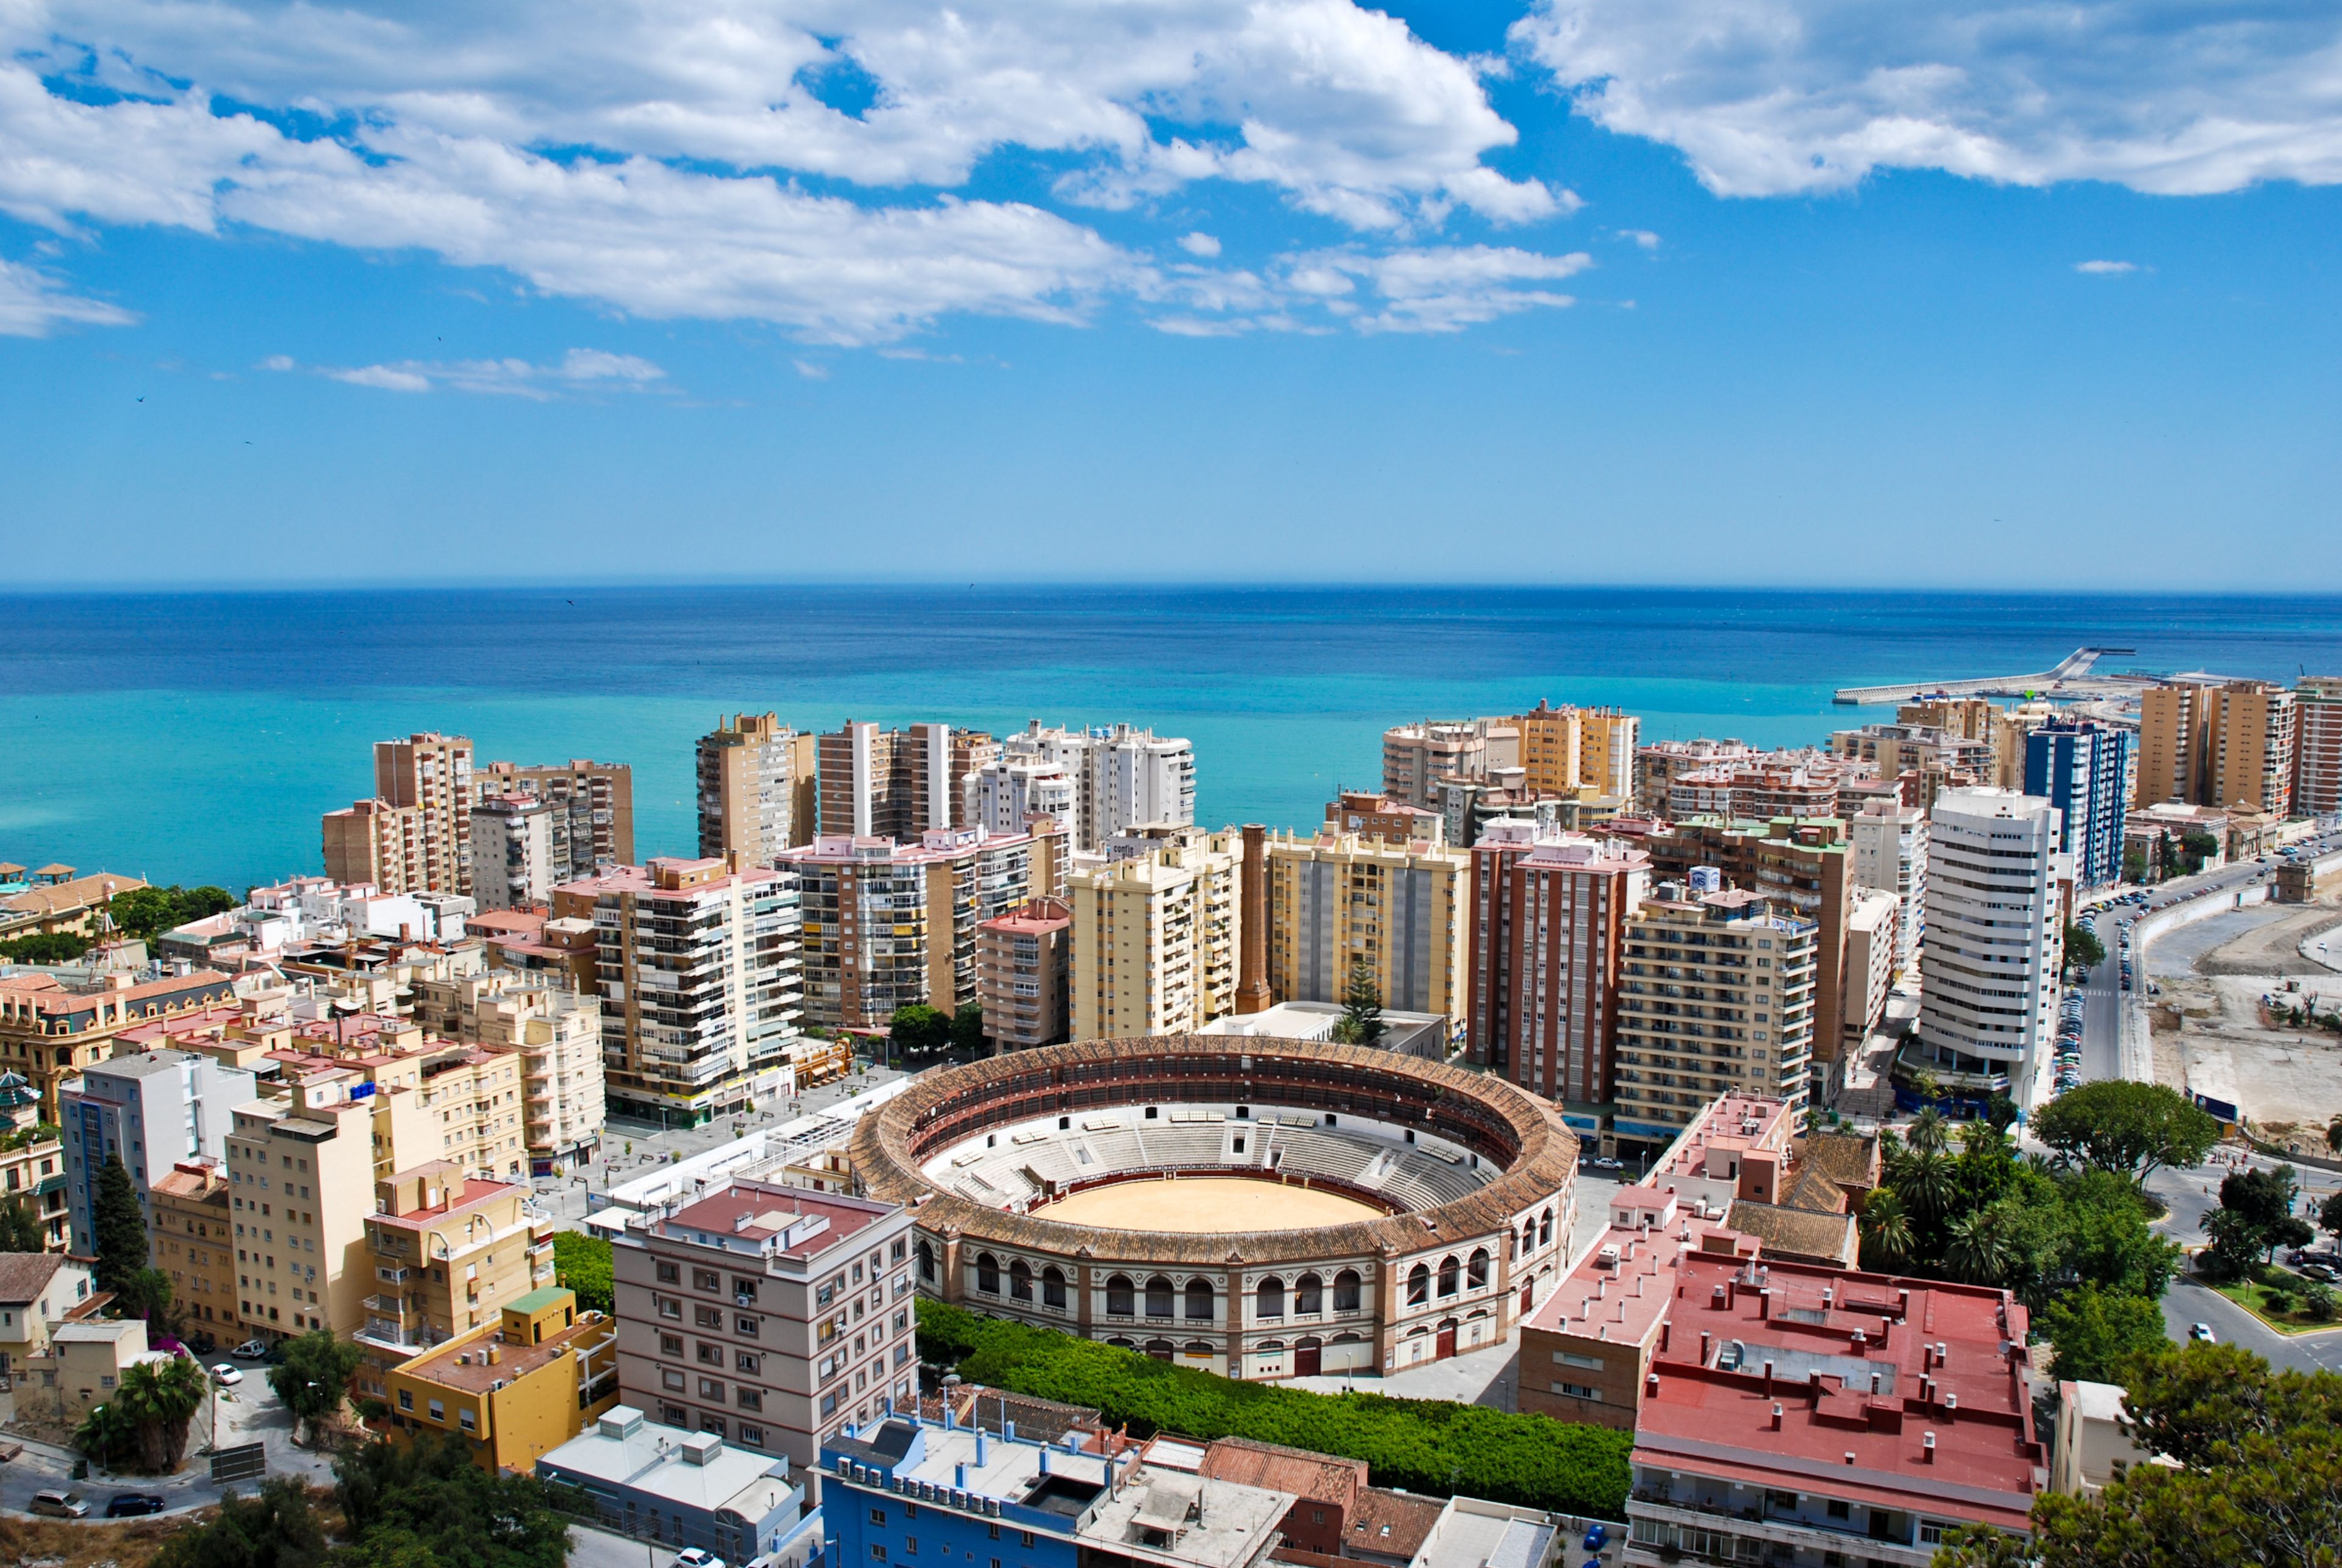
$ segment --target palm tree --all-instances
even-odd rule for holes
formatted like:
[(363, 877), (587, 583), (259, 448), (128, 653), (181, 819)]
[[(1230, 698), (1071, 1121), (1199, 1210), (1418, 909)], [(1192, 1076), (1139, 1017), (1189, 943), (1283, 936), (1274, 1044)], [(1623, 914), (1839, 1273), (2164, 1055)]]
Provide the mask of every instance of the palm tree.
[(1949, 1227), (1944, 1257), (1946, 1266), (1955, 1277), (1970, 1283), (1993, 1284), (2000, 1283), (2008, 1271), (2013, 1255), (1997, 1207), (1987, 1207), (1965, 1214)]
[(113, 1400), (92, 1406), (74, 1433), (73, 1445), (86, 1457), (105, 1465), (134, 1442), (135, 1433), (129, 1423)]
[(1919, 1113), (1907, 1131), (1906, 1141), (1913, 1150), (1925, 1154), (1939, 1154), (1947, 1148), (1949, 1140), (1947, 1122), (1941, 1112), (1931, 1104)]
[(1925, 1221), (1940, 1217), (1950, 1205), (1954, 1193), (1954, 1166), (1949, 1157), (1938, 1152), (1912, 1153), (1904, 1158), (1894, 1180), (1894, 1189), (1912, 1213)]
[(1902, 1202), (1892, 1189), (1881, 1189), (1871, 1193), (1860, 1208), (1859, 1220), (1866, 1267), (1879, 1265), (1874, 1272), (1890, 1272), (1907, 1263), (1915, 1240)]

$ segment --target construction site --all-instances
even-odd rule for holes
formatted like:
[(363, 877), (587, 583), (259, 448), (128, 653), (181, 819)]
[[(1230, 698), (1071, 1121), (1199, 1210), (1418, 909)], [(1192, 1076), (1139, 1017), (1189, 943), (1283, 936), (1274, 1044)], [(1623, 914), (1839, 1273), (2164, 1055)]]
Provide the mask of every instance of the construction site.
[(2328, 1156), (2325, 1128), (2342, 1112), (2342, 900), (2329, 897), (2309, 905), (2264, 904), (2224, 913), (2161, 937), (2150, 950), (2147, 972), (2154, 988), (2148, 1010), (2157, 1082), (2183, 1086), (2217, 1114), (2226, 1105), (2266, 1141), (2310, 1155)]

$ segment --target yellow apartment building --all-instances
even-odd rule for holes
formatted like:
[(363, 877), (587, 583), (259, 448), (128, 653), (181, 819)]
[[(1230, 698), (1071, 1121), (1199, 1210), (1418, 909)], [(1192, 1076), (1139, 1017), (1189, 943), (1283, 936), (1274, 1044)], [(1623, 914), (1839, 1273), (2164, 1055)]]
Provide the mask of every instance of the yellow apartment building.
[[(61, 1141), (56, 1136), (36, 1137), (32, 1124), (0, 1134), (0, 1203), (20, 1203), (42, 1223), (45, 1252), (63, 1253), (68, 1244), (67, 1181)], [(28, 1083), (16, 1074), (0, 1074), (0, 1095), (19, 1094), (29, 1104), (33, 1094)]]
[(601, 1003), (521, 972), (496, 970), (455, 978), (417, 980), (414, 984), (415, 1020), (450, 1040), (508, 1048), (518, 1054), (522, 1102), (523, 1141), (532, 1174), (547, 1174), (592, 1159), (600, 1141), (606, 1113)]
[(1076, 869), (1066, 879), (1073, 914), (1067, 966), (1072, 1039), (1187, 1033), (1236, 1010), (1241, 894), (1241, 848), (1235, 834), (1186, 831), (1142, 850)]
[(358, 1383), (363, 1391), (383, 1398), (388, 1371), (420, 1352), (495, 1324), (500, 1309), (554, 1281), (551, 1223), (532, 1203), (525, 1185), (467, 1177), (460, 1166), (445, 1161), (425, 1163), (375, 1183), (374, 1211), (364, 1221), (372, 1292), (364, 1298), (365, 1322), (354, 1337), (369, 1353)]
[(374, 1196), (374, 1114), (369, 1097), (349, 1098), (346, 1076), (297, 1086), (289, 1099), (259, 1101), (234, 1109), (234, 1128), (225, 1141), (232, 1223), (235, 1230), (238, 1312), (245, 1328), (255, 1336), (279, 1339), (326, 1326), (346, 1335), (364, 1323), (363, 1299), (372, 1286), (365, 1224)]
[(504, 1304), (498, 1318), (395, 1367), (385, 1378), (393, 1439), (406, 1441), (415, 1431), (429, 1430), (466, 1439), (475, 1461), (489, 1471), (531, 1472), (539, 1457), (577, 1435), (619, 1401), (615, 1325), (604, 1313), (579, 1311), (573, 1291), (546, 1286)]
[(1365, 962), (1387, 1008), (1460, 1017), (1464, 927), (1457, 909), (1469, 864), (1468, 853), (1422, 843), (1399, 843), (1352, 834), (1321, 834), (1313, 838), (1274, 834), (1266, 848), (1268, 976), (1276, 1001), (1341, 1002), (1354, 964)]
[(341, 1084), (343, 1094), (368, 1103), (375, 1117), (374, 1144), (377, 1177), (432, 1160), (447, 1160), (468, 1171), (494, 1176), (520, 1175), (527, 1169), (521, 1053), (517, 1048), (443, 1041), (412, 1020), (370, 1014), (303, 1024), (288, 1048), (268, 1054), (285, 1081), (305, 1087)]
[(2170, 801), (2227, 809), (2237, 805), (2281, 818), (2291, 814), (2298, 718), (2296, 694), (2268, 683), (2247, 680), (2217, 684), (2175, 684), (2142, 692), (2139, 753), (2134, 804), (2141, 808)]
[(189, 1334), (233, 1344), (243, 1338), (229, 1183), (223, 1168), (214, 1162), (180, 1162), (151, 1186), (150, 1264), (170, 1274), (175, 1305)]
[(128, 971), (27, 969), (0, 977), (0, 1068), (24, 1076), (39, 1101), (39, 1119), (55, 1124), (60, 1120), (59, 1084), (115, 1054), (115, 1038), (140, 1024), (235, 1004), (235, 986), (229, 975), (207, 969), (141, 982)]

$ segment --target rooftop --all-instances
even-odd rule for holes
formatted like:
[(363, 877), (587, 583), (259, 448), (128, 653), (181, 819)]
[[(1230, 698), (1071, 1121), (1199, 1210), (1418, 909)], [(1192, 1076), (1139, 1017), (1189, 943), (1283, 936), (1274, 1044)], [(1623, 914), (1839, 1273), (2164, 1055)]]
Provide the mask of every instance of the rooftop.
[(1682, 1258), (1669, 1323), (1640, 1403), (1635, 1461), (1797, 1491), (1817, 1491), (1897, 1508), (1958, 1508), (1964, 1516), (2021, 1530), (2047, 1460), (2032, 1432), (2027, 1310), (2002, 1290), (1891, 1277), (1793, 1263), (1742, 1263), (1692, 1254)]
[(32, 1303), (46, 1289), (59, 1270), (70, 1262), (82, 1262), (59, 1253), (0, 1253), (0, 1302), (15, 1305)]
[(1458, 1496), (1448, 1501), (1414, 1559), (1412, 1568), (1543, 1568), (1554, 1551), (1558, 1528), (1549, 1516), (1536, 1511)]
[(642, 1226), (646, 1233), (756, 1255), (806, 1259), (824, 1253), (896, 1212), (892, 1206), (781, 1184), (743, 1181), (731, 1183), (668, 1213), (647, 1217)]
[[(1676, 1217), (1669, 1198), (1646, 1224), (1611, 1225), (1525, 1321), (1524, 1327), (1577, 1337), (1636, 1344), (1645, 1343), (1669, 1313), (1683, 1262), (1715, 1247), (1727, 1262), (1756, 1253), (1754, 1244), (1728, 1227), (1702, 1220)], [(1647, 1205), (1627, 1204), (1630, 1211), (1647, 1212)], [(1618, 1198), (1627, 1201), (1630, 1188)]]
[(1723, 1177), (1726, 1172), (1714, 1166), (1714, 1156), (1733, 1157), (1752, 1148), (1786, 1150), (1787, 1108), (1782, 1100), (1726, 1093), (1712, 1102), (1668, 1149), (1646, 1180), (1656, 1183), (1666, 1178)]
[[(614, 1339), (616, 1324), (599, 1312), (581, 1312), (575, 1322), (536, 1343), (515, 1344), (502, 1341), (500, 1325), (444, 1343), (395, 1367), (400, 1373), (462, 1393), (484, 1395), (499, 1383), (513, 1382), (561, 1363), (571, 1363)], [(519, 1311), (538, 1292), (505, 1304), (505, 1313)], [(496, 1353), (495, 1362), (486, 1360), (491, 1345)], [(616, 1363), (608, 1360), (600, 1370), (606, 1371)]]
[(638, 1409), (620, 1404), (605, 1413), (595, 1426), (542, 1457), (539, 1467), (568, 1480), (595, 1482), (656, 1497), (694, 1511), (711, 1513), (728, 1507), (750, 1519), (762, 1518), (786, 1501), (793, 1490), (786, 1460), (730, 1447), (710, 1433), (693, 1433), (648, 1423)]

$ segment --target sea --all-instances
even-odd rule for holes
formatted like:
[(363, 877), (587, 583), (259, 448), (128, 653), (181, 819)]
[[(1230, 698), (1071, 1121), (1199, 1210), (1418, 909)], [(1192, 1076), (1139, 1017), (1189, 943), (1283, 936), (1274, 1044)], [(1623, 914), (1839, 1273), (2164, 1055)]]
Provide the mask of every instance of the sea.
[(2273, 678), (2342, 672), (2342, 599), (1629, 588), (967, 586), (910, 584), (871, 585), (485, 586), (155, 594), (39, 593), (0, 597), (0, 859), (243, 888), (322, 868), (318, 816), (371, 792), (371, 742), (425, 729), (470, 735), (480, 761), (593, 757), (633, 765), (638, 854), (695, 853), (694, 741), (728, 713), (774, 711), (800, 729), (933, 719), (998, 733), (1026, 724), (1131, 723), (1194, 741), (1200, 822), (1310, 825), (1337, 789), (1376, 786), (1382, 730), (1402, 721), (1516, 712), (1538, 702), (1616, 705), (1641, 715), (1646, 740), (1710, 735), (1768, 745), (1822, 744), (1832, 729), (1892, 714), (1832, 704), (1840, 685), (2037, 673), (2084, 644), (2132, 648), (2100, 667)]

